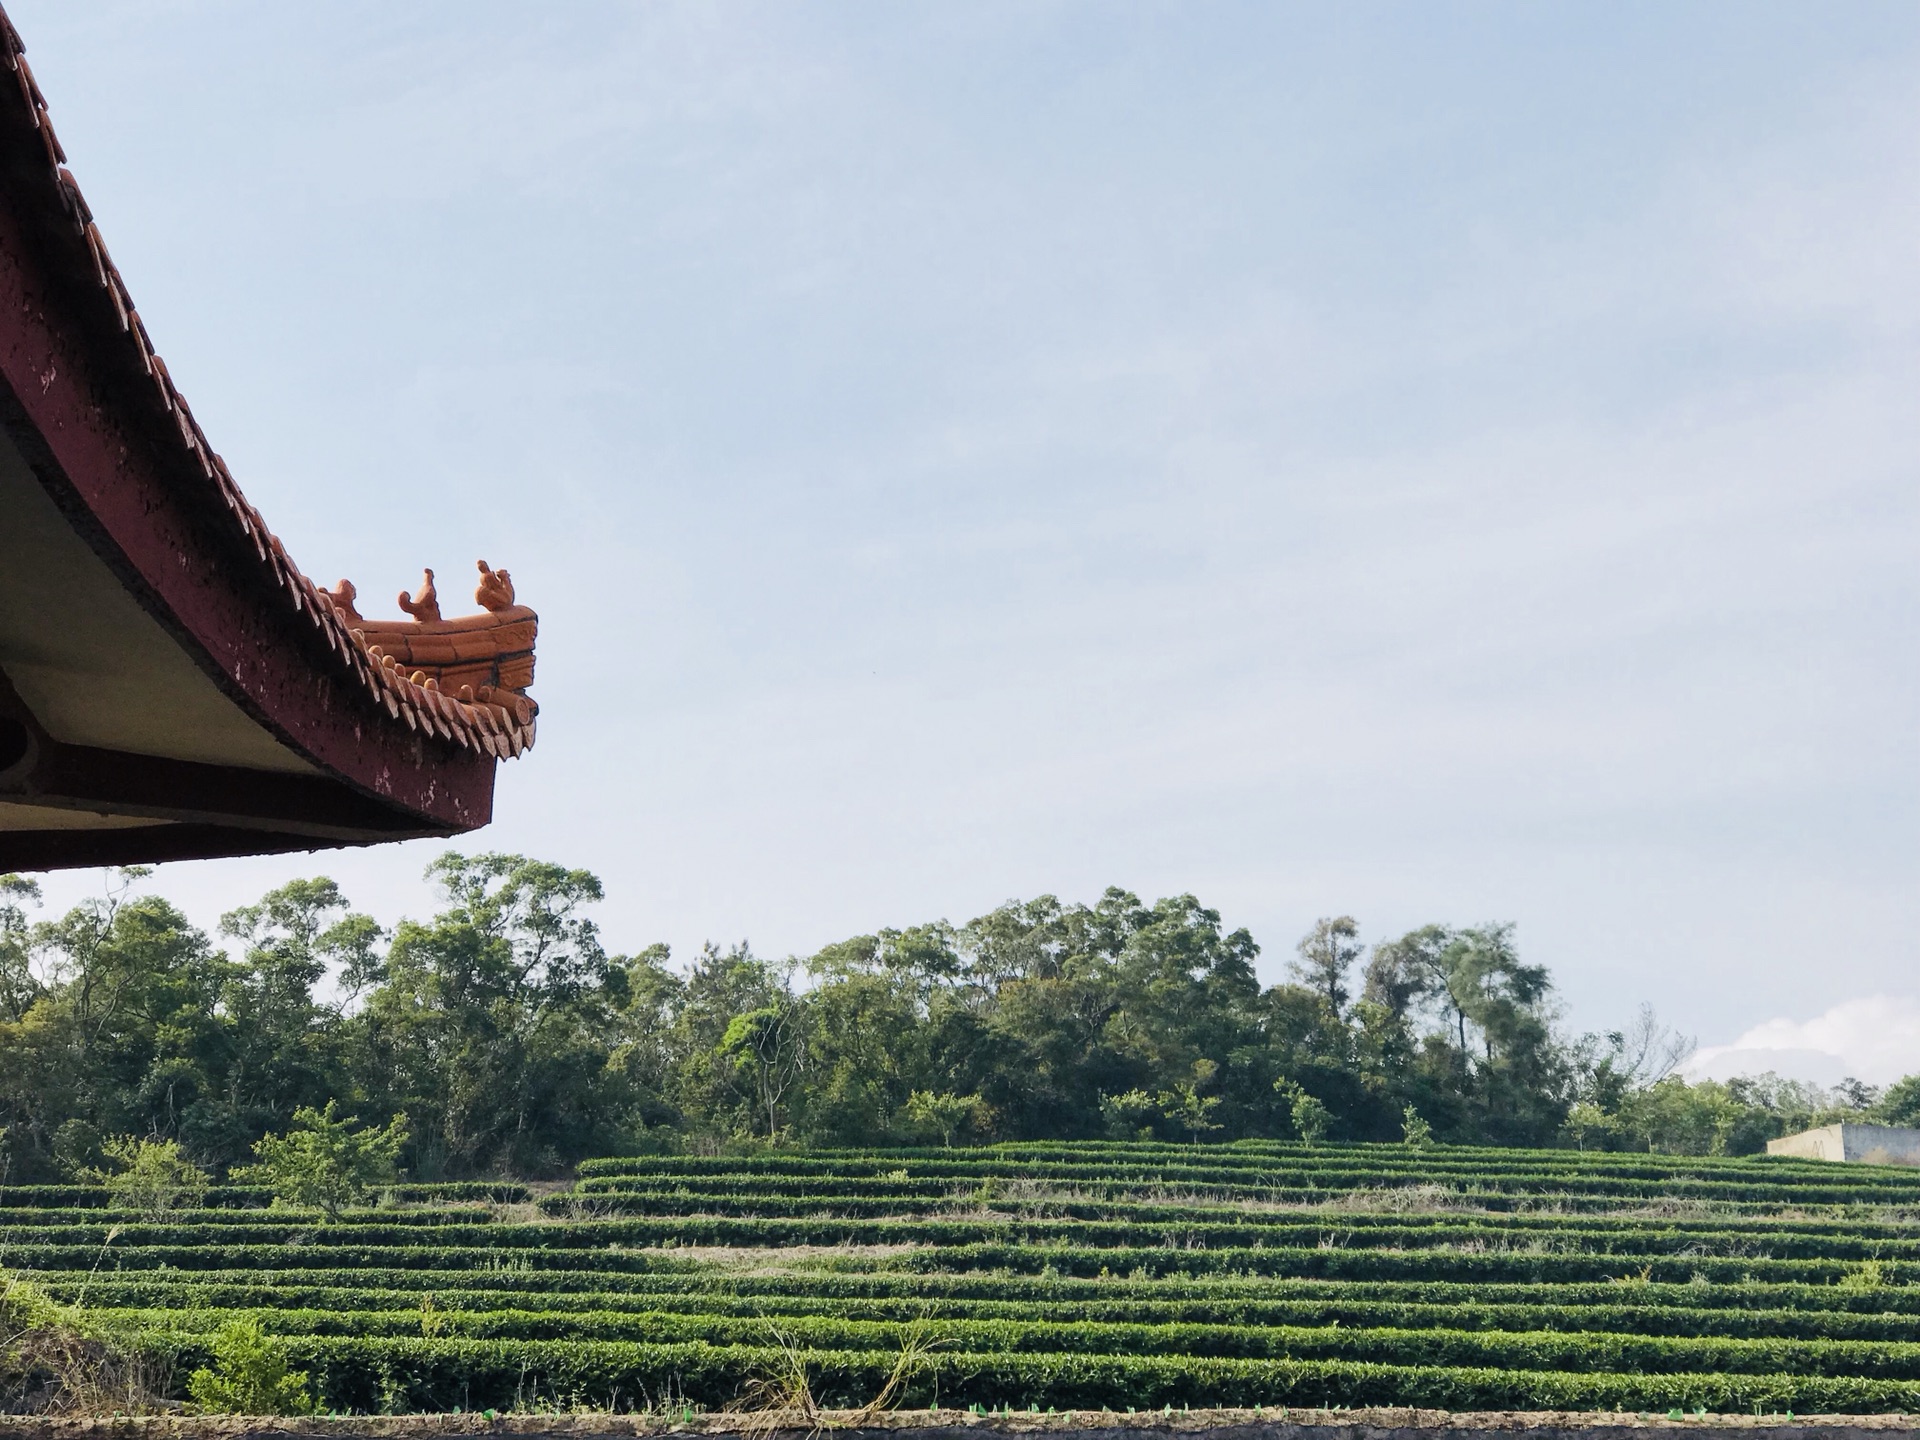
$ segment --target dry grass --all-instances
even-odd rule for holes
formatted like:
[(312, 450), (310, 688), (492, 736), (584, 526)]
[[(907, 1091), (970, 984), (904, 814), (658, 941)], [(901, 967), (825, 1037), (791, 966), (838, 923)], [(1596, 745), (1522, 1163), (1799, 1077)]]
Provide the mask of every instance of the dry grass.
[(1481, 1212), (1480, 1208), (1448, 1187), (1437, 1183), (1405, 1186), (1372, 1187), (1350, 1191), (1322, 1202), (1318, 1208), (1329, 1210), (1362, 1213), (1388, 1213), (1392, 1214)]
[[(1007, 1219), (1046, 1218), (1051, 1207), (1135, 1204), (1218, 1210), (1228, 1216), (1238, 1213), (1315, 1215), (1331, 1211), (1363, 1213), (1494, 1213), (1471, 1197), (1437, 1183), (1333, 1191), (1318, 1199), (1280, 1199), (1239, 1188), (1184, 1186), (1150, 1183), (1135, 1187), (1113, 1186), (1091, 1187), (1063, 1185), (1054, 1182), (996, 1178), (990, 1191), (957, 1186), (942, 1204), (926, 1213), (943, 1218)], [(1018, 1211), (1001, 1207), (1018, 1204)]]
[(555, 1223), (555, 1218), (542, 1211), (537, 1203), (530, 1201), (520, 1202), (492, 1202), (487, 1205), (484, 1212), (491, 1223), (521, 1225)]
[(857, 1269), (875, 1266), (928, 1247), (902, 1243), (898, 1244), (769, 1247), (683, 1246), (657, 1253), (702, 1269), (713, 1269), (746, 1275), (800, 1273), (823, 1270)]
[(828, 1408), (819, 1404), (813, 1392), (804, 1349), (793, 1339), (768, 1321), (768, 1330), (780, 1353), (770, 1373), (751, 1382), (739, 1399), (724, 1408), (742, 1417), (742, 1434), (761, 1435), (803, 1428), (809, 1436), (828, 1430), (866, 1426), (899, 1407), (913, 1378), (927, 1367), (937, 1343), (928, 1339), (924, 1324), (917, 1321), (902, 1339), (900, 1351), (879, 1391), (865, 1403), (855, 1408)]
[(78, 1307), (59, 1304), (32, 1285), (7, 1272), (0, 1272), (0, 1411), (45, 1415), (148, 1414), (179, 1408), (164, 1399), (172, 1377), (172, 1359), (129, 1337), (113, 1335)]

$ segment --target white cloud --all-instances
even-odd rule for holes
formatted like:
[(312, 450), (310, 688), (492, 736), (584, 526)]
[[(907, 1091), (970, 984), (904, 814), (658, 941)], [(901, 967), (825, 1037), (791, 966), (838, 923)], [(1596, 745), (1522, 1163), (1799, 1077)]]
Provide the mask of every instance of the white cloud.
[(1689, 1078), (1724, 1078), (1767, 1071), (1829, 1085), (1848, 1074), (1872, 1084), (1885, 1084), (1920, 1070), (1920, 998), (1879, 995), (1846, 1001), (1809, 1020), (1774, 1018), (1751, 1028), (1729, 1044), (1702, 1048), (1685, 1067)]

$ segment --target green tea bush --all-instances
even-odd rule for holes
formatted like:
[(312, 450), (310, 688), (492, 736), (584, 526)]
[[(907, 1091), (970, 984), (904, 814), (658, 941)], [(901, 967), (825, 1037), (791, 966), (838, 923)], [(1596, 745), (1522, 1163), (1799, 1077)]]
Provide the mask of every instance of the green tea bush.
[(289, 1369), (286, 1341), (265, 1334), (257, 1317), (240, 1317), (224, 1322), (210, 1345), (214, 1366), (195, 1369), (188, 1380), (188, 1394), (195, 1408), (203, 1412), (266, 1416), (308, 1415), (316, 1408), (309, 1388), (309, 1372)]
[(803, 1378), (817, 1403), (866, 1404), (888, 1384), (907, 1384), (907, 1403), (1129, 1408), (1221, 1404), (1851, 1411), (1916, 1409), (1920, 1392), (1920, 1174), (1799, 1162), (1281, 1141), (1215, 1145), (1138, 1140), (993, 1146), (963, 1144), (839, 1151), (631, 1157), (586, 1165), (575, 1187), (530, 1207), (524, 1186), (394, 1184), (378, 1162), (394, 1131), (361, 1131), (324, 1112), (295, 1133), (340, 1174), (371, 1148), (375, 1164), (329, 1197), (276, 1183), (208, 1188), (198, 1207), (134, 1208), (104, 1186), (0, 1190), (0, 1245), (49, 1302), (174, 1356), (196, 1407), (227, 1410), (636, 1407), (672, 1396), (714, 1407)]

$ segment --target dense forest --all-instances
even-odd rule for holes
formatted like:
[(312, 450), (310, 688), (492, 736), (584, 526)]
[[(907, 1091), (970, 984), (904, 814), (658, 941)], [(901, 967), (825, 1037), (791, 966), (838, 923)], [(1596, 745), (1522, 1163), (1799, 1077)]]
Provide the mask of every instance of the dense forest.
[(444, 908), (385, 932), (326, 879), (297, 880), (222, 918), (217, 938), (195, 928), (134, 869), (110, 873), (99, 898), (47, 919), (31, 879), (0, 876), (0, 1181), (41, 1181), (85, 1174), (120, 1136), (168, 1140), (214, 1171), (242, 1162), (301, 1107), (325, 1105), (377, 1125), (404, 1116), (404, 1166), (417, 1179), (559, 1174), (584, 1156), (765, 1146), (1148, 1135), (1193, 1142), (1251, 1137), (1436, 1141), (1740, 1154), (1813, 1121), (1863, 1115), (1906, 1124), (1920, 1118), (1920, 1078), (1880, 1092), (1850, 1082), (1831, 1093), (1774, 1078), (1688, 1085), (1673, 1072), (1689, 1048), (1644, 1011), (1618, 1033), (1569, 1035), (1559, 1029), (1549, 970), (1521, 960), (1511, 925), (1429, 926), (1367, 947), (1351, 917), (1323, 919), (1292, 949), (1286, 982), (1262, 987), (1254, 938), (1187, 895), (1149, 903), (1112, 888), (1090, 906), (1043, 898), (1006, 904), (961, 926), (943, 921), (849, 938), (808, 957), (777, 961), (713, 944), (679, 967), (663, 945), (610, 954), (589, 912), (603, 892), (593, 874), (516, 856), (447, 854), (428, 868)]

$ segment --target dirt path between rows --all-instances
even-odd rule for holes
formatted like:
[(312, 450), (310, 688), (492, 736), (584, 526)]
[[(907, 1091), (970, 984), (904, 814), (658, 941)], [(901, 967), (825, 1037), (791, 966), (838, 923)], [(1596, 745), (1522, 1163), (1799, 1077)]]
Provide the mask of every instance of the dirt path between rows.
[(1449, 1435), (1514, 1436), (1518, 1440), (1644, 1440), (1646, 1431), (1765, 1430), (1769, 1440), (1887, 1440), (1920, 1435), (1920, 1417), (1901, 1415), (1845, 1416), (1780, 1416), (1710, 1415), (1675, 1419), (1663, 1414), (1536, 1412), (1457, 1413), (1400, 1409), (1342, 1411), (1270, 1409), (1126, 1415), (1094, 1411), (1049, 1415), (980, 1416), (952, 1410), (790, 1420), (771, 1415), (701, 1415), (682, 1420), (613, 1415), (383, 1416), (321, 1418), (0, 1416), (0, 1440), (452, 1440), (482, 1436), (508, 1440), (611, 1440), (615, 1437), (684, 1437), (688, 1440), (992, 1440), (996, 1437), (1029, 1437), (1033, 1440), (1445, 1440)]

